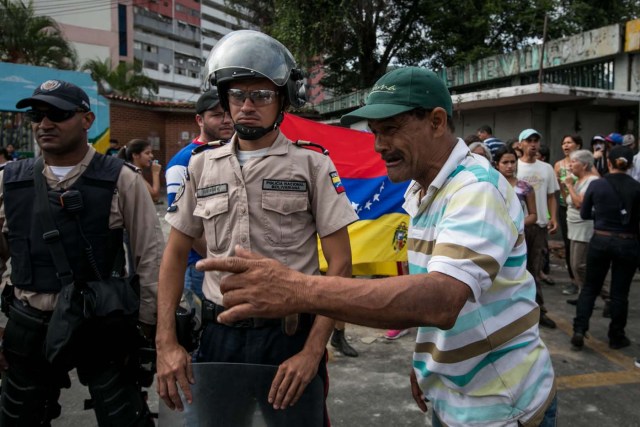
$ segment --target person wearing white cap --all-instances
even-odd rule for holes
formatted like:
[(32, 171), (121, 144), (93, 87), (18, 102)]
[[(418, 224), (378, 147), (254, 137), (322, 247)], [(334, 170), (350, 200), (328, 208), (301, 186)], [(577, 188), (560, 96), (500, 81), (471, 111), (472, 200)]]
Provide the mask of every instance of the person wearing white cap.
[(519, 136), (520, 146), (524, 154), (518, 161), (518, 167), (517, 178), (528, 183), (534, 188), (536, 196), (537, 218), (537, 223), (525, 227), (525, 233), (528, 249), (527, 269), (534, 276), (536, 284), (536, 300), (540, 306), (540, 325), (553, 329), (557, 326), (554, 321), (547, 316), (540, 281), (540, 277), (543, 261), (543, 251), (547, 244), (547, 232), (554, 234), (557, 230), (557, 207), (555, 195), (559, 188), (553, 167), (548, 163), (537, 160), (536, 155), (540, 148), (541, 134), (534, 129), (524, 129)]

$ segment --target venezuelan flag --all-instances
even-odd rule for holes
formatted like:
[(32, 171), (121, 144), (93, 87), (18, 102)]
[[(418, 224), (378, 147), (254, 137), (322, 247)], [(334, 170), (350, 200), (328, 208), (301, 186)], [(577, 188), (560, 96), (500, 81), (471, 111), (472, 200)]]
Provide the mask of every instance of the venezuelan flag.
[[(336, 166), (338, 175), (332, 178), (337, 190), (343, 188), (360, 220), (350, 225), (349, 230), (354, 268), (354, 275), (397, 275), (396, 262), (407, 260), (406, 240), (409, 218), (402, 208), (403, 198), (408, 182), (394, 184), (387, 178), (385, 164), (374, 150), (374, 139), (372, 134), (340, 127), (327, 125), (298, 117), (287, 113), (281, 127), (284, 134), (293, 141), (302, 140), (314, 142), (329, 150), (329, 155)], [(320, 247), (321, 261), (321, 269), (326, 270), (326, 264)]]

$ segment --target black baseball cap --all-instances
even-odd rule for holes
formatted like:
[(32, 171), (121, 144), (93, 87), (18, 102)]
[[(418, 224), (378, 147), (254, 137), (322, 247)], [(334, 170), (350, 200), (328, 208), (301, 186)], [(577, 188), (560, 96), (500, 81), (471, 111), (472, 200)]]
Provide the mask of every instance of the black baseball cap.
[(213, 86), (212, 89), (206, 92), (200, 96), (196, 103), (196, 113), (200, 115), (206, 111), (211, 110), (217, 106), (220, 102), (217, 87)]
[(633, 163), (633, 159), (634, 153), (629, 147), (620, 145), (615, 145), (610, 151), (608, 155), (609, 160), (613, 163), (618, 159), (624, 159), (630, 167)]
[(59, 109), (69, 111), (80, 109), (87, 111), (91, 110), (89, 97), (84, 90), (73, 84), (62, 80), (47, 80), (35, 89), (31, 97), (20, 100), (16, 105), (16, 108), (24, 108), (32, 106), (38, 102), (43, 102)]

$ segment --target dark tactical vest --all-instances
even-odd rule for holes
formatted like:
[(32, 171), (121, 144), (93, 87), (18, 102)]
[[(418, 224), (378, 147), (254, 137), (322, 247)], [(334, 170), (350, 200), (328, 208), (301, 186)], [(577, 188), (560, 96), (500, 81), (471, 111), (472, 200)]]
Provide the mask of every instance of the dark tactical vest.
[[(82, 194), (84, 209), (79, 215), (80, 227), (74, 216), (65, 211), (60, 202), (60, 196), (64, 191), (48, 190), (50, 208), (71, 268), (74, 274), (74, 280), (79, 283), (97, 280), (85, 251), (87, 244), (81, 236), (80, 229), (91, 245), (98, 269), (103, 279), (110, 278), (116, 257), (122, 256), (123, 229), (109, 230), (109, 219), (112, 200), (120, 172), (124, 163), (121, 159), (96, 153), (86, 170), (68, 190), (77, 190)], [(9, 230), (8, 237), (12, 268), (11, 283), (19, 289), (41, 293), (58, 293), (62, 288), (49, 249), (42, 236), (45, 231), (35, 212), (34, 202), (36, 195), (33, 178), (34, 159), (26, 159), (7, 164), (4, 170), (4, 206), (7, 225)]]

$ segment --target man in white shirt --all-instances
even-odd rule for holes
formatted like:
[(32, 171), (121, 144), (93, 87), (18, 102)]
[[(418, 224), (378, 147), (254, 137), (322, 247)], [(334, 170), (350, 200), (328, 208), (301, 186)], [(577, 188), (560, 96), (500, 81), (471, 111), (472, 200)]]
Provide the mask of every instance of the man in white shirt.
[(543, 251), (547, 244), (547, 233), (554, 234), (557, 230), (557, 205), (555, 195), (559, 188), (553, 168), (550, 164), (537, 160), (536, 155), (540, 148), (541, 134), (534, 129), (524, 129), (519, 136), (520, 146), (524, 154), (518, 161), (517, 178), (526, 182), (534, 187), (538, 219), (536, 223), (525, 227), (525, 236), (528, 248), (527, 270), (534, 276), (536, 284), (536, 300), (540, 307), (540, 325), (553, 329), (557, 326), (554, 321), (547, 316), (540, 281), (540, 274), (543, 262)]

